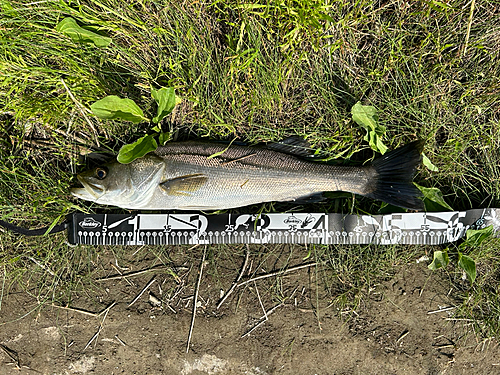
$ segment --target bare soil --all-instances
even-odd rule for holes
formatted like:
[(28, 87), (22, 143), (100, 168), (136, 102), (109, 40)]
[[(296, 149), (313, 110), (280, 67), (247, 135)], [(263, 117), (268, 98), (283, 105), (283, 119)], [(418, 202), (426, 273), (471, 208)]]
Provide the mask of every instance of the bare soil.
[[(183, 374), (250, 374), (496, 374), (500, 373), (500, 349), (494, 340), (480, 340), (470, 332), (466, 322), (453, 320), (453, 309), (437, 312), (456, 303), (449, 295), (448, 283), (440, 273), (432, 273), (422, 264), (410, 264), (398, 270), (393, 278), (366, 291), (357, 310), (338, 311), (315, 285), (314, 267), (305, 268), (280, 277), (262, 279), (237, 288), (220, 308), (216, 308), (222, 290), (227, 291), (238, 274), (238, 259), (234, 259), (234, 267), (226, 273), (207, 262), (201, 279), (197, 312), (188, 354), (186, 350), (193, 310), (193, 302), (199, 264), (195, 259), (175, 269), (180, 278), (175, 278), (162, 269), (126, 278), (98, 281), (72, 294), (71, 309), (64, 309), (36, 299), (36, 290), (27, 291), (13, 285), (3, 298), (0, 313), (0, 374)], [(118, 274), (109, 262), (116, 264), (112, 251), (104, 249), (95, 263), (98, 277)], [(127, 267), (126, 273), (151, 268), (154, 258), (145, 258)], [(136, 302), (128, 306), (154, 276), (154, 281)], [(292, 265), (300, 263), (302, 259), (288, 260)], [(75, 309), (97, 313), (89, 315)]]

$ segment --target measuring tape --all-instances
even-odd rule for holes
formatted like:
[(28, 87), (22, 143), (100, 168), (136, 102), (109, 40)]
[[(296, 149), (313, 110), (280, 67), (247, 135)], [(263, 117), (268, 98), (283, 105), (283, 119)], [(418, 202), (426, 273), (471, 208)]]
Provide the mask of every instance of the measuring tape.
[(214, 215), (198, 214), (91, 214), (73, 213), (68, 230), (69, 243), (74, 244), (101, 245), (154, 245), (203, 244), (238, 244), (242, 243), (255, 244), (287, 243), (306, 244), (408, 244), (437, 245), (455, 241), (463, 237), (468, 229), (479, 229), (492, 225), (496, 234), (500, 233), (500, 209), (489, 208), (464, 211), (421, 213), (404, 213), (381, 215), (353, 215), (314, 213), (300, 213), (238, 214), (218, 214)]

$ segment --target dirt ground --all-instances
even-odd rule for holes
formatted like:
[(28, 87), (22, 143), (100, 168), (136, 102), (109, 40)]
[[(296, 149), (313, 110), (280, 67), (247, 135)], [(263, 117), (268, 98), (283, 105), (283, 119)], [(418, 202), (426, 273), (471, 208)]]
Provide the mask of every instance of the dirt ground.
[[(71, 309), (55, 307), (46, 301), (40, 309), (36, 291), (22, 291), (13, 285), (3, 297), (0, 313), (0, 374), (155, 374), (208, 375), (239, 374), (260, 375), (271, 374), (500, 374), (500, 349), (494, 340), (481, 341), (469, 332), (463, 321), (453, 320), (453, 301), (449, 295), (449, 286), (439, 273), (430, 273), (425, 264), (412, 264), (397, 270), (394, 277), (367, 292), (356, 311), (337, 311), (322, 294), (321, 288), (316, 288), (314, 267), (306, 267), (283, 276), (258, 280), (236, 288), (218, 310), (221, 293), (229, 289), (239, 272), (240, 259), (235, 259), (233, 269), (225, 273), (222, 266), (216, 271), (207, 261), (202, 274), (198, 296), (197, 311), (188, 354), (186, 348), (193, 310), (193, 302), (200, 263), (193, 260), (174, 269), (179, 277), (174, 277), (164, 268), (158, 267), (149, 272), (128, 277), (98, 281), (97, 277), (118, 275), (112, 250), (103, 249), (93, 264), (97, 269), (93, 283), (72, 294)], [(155, 257), (144, 258), (119, 272), (130, 273), (153, 267)], [(292, 265), (305, 262), (299, 258), (286, 260)], [(148, 288), (135, 302), (131, 303), (149, 283)], [(272, 268), (258, 271), (270, 272)]]

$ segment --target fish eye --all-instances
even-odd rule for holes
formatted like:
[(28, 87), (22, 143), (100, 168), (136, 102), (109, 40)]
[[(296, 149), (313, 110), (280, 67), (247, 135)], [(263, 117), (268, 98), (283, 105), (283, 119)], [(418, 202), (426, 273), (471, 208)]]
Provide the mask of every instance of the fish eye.
[(102, 180), (106, 177), (107, 173), (107, 168), (97, 168), (95, 174), (98, 179)]

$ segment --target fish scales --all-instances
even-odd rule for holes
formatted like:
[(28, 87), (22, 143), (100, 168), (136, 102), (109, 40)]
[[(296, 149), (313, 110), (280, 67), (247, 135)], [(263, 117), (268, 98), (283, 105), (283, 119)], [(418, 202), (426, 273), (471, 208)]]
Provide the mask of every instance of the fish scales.
[[(99, 203), (115, 205), (123, 208), (161, 210), (175, 209), (192, 210), (209, 210), (224, 209), (271, 201), (292, 201), (326, 191), (346, 191), (392, 202), (404, 206), (407, 198), (411, 201), (405, 206), (412, 207), (420, 203), (411, 199), (419, 194), (409, 184), (419, 160), (421, 147), (416, 144), (405, 146), (412, 155), (402, 158), (404, 147), (387, 154), (378, 162), (364, 166), (335, 166), (313, 161), (264, 147), (229, 146), (222, 144), (190, 141), (170, 143), (127, 165), (114, 163), (77, 175), (85, 188), (71, 191), (75, 196)], [(395, 181), (380, 182), (380, 175), (391, 176)], [(384, 193), (383, 198), (377, 193), (377, 189)]]
[[(341, 167), (305, 161), (293, 156), (262, 148), (251, 148), (240, 146), (232, 146), (220, 156), (206, 159), (210, 156), (225, 150), (226, 146), (217, 145), (206, 148), (205, 144), (192, 143), (183, 148), (176, 145), (159, 149), (156, 154), (164, 158), (166, 167), (163, 177), (167, 180), (185, 174), (204, 174), (210, 177), (205, 185), (188, 196), (175, 197), (168, 202), (179, 208), (191, 208), (193, 202), (199, 199), (205, 203), (199, 208), (208, 209), (213, 207), (220, 208), (227, 208), (236, 204), (247, 205), (267, 201), (289, 201), (320, 192), (331, 190), (344, 190), (362, 194), (366, 192), (365, 187), (369, 178), (369, 168), (361, 167)], [(152, 207), (165, 207), (165, 196), (159, 190), (152, 200)]]

